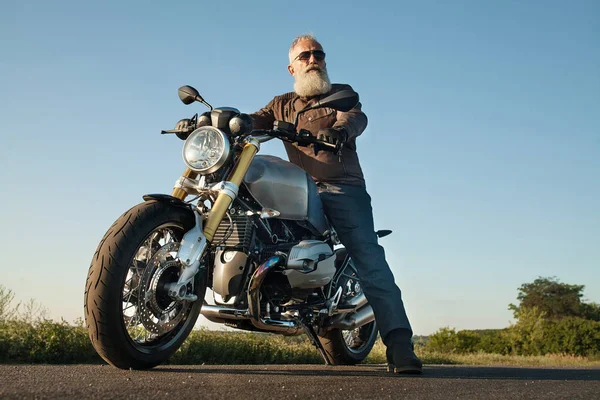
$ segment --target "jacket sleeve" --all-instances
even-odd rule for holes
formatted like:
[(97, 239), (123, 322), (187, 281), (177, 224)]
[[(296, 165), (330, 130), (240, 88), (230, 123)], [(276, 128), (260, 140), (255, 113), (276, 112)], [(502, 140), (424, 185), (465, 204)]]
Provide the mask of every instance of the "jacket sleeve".
[(336, 119), (337, 120), (333, 127), (342, 127), (345, 129), (348, 136), (348, 140), (351, 140), (361, 135), (366, 128), (368, 123), (367, 116), (362, 112), (361, 107), (360, 101), (354, 108), (347, 112), (337, 111)]
[(253, 120), (253, 129), (272, 129), (275, 118), (273, 108), (275, 100), (276, 99), (272, 99), (266, 106), (255, 113), (249, 115)]

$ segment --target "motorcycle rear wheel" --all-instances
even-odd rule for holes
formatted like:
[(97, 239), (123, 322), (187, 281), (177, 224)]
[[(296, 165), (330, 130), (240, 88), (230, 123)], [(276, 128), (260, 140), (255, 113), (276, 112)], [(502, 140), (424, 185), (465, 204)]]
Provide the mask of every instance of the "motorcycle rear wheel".
[[(378, 330), (375, 320), (358, 328), (351, 330), (332, 329), (318, 337), (321, 344), (328, 356), (329, 361), (336, 365), (353, 365), (362, 362), (368, 355), (372, 349), (377, 339)], [(343, 299), (348, 299), (349, 296), (355, 296), (362, 292), (359, 281), (357, 278), (358, 274), (351, 259), (346, 270), (346, 275), (340, 285), (344, 287), (344, 292)], [(345, 255), (344, 250), (340, 258), (343, 259)]]
[(166, 292), (166, 284), (177, 280), (180, 268), (177, 260), (173, 257), (185, 232), (193, 227), (195, 222), (193, 212), (184, 208), (157, 201), (148, 201), (135, 206), (123, 214), (110, 228), (100, 243), (90, 265), (84, 297), (86, 326), (92, 343), (99, 355), (110, 364), (123, 369), (149, 369), (167, 360), (180, 346), (190, 333), (199, 315), (206, 289), (206, 279), (198, 273), (194, 281), (193, 290), (199, 299), (194, 302), (172, 300)]
[(319, 336), (319, 340), (333, 365), (354, 365), (363, 361), (368, 355), (372, 349), (377, 339), (378, 330), (375, 321), (371, 322), (351, 331), (338, 329), (331, 330), (322, 336)]

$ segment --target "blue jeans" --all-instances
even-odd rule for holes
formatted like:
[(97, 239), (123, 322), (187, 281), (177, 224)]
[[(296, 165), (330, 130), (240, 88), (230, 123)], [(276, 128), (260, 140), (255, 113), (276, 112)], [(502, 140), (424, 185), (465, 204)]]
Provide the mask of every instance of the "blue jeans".
[(398, 328), (412, 330), (401, 297), (401, 291), (395, 283), (393, 275), (385, 259), (384, 249), (378, 243), (378, 239), (374, 229), (373, 216), (370, 197), (365, 188), (360, 186), (321, 183), (317, 185), (326, 215), (336, 231), (340, 240), (354, 261), (363, 291), (373, 309), (377, 325), (383, 339), (391, 331)]

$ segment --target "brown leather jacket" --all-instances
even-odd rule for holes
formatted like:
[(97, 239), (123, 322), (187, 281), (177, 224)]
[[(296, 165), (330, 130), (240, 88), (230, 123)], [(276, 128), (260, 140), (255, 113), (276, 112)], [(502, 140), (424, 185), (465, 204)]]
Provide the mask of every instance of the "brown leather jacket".
[[(356, 150), (356, 139), (365, 129), (367, 125), (367, 117), (361, 110), (361, 103), (348, 112), (342, 112), (327, 108), (319, 108), (308, 111), (300, 115), (297, 128), (309, 130), (315, 138), (320, 129), (339, 127), (344, 127), (348, 135), (348, 142), (343, 148), (340, 156), (328, 151), (320, 151), (316, 157), (312, 147), (304, 147), (285, 142), (284, 144), (290, 161), (299, 166), (309, 173), (316, 182), (323, 182), (366, 186)], [(332, 84), (332, 89), (328, 94), (309, 98), (302, 98), (292, 91), (276, 97), (263, 108), (250, 116), (254, 119), (254, 129), (272, 129), (274, 121), (278, 120), (293, 123), (296, 117), (296, 113), (308, 105), (312, 104), (329, 94), (345, 89), (352, 89), (349, 85), (341, 84)]]

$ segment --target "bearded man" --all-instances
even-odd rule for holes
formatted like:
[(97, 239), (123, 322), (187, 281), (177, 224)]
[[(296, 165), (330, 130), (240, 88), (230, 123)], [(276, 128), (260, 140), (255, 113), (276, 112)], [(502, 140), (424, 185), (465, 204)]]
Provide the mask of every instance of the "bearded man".
[[(360, 103), (347, 113), (325, 108), (318, 108), (301, 114), (296, 128), (310, 131), (313, 136), (338, 145), (342, 150), (337, 154), (327, 151), (320, 151), (316, 156), (313, 148), (301, 147), (284, 141), (289, 160), (309, 173), (317, 183), (325, 212), (340, 240), (353, 260), (358, 272), (361, 286), (373, 310), (379, 330), (387, 349), (388, 370), (397, 373), (421, 373), (422, 365), (414, 353), (411, 341), (412, 330), (402, 302), (400, 289), (394, 282), (394, 277), (385, 259), (384, 250), (378, 243), (374, 227), (370, 196), (367, 192), (364, 178), (357, 154), (356, 139), (367, 127), (367, 116), (362, 112)], [(352, 88), (347, 84), (331, 84), (327, 73), (324, 49), (313, 35), (303, 35), (296, 38), (290, 46), (288, 71), (295, 78), (294, 91), (277, 96), (262, 109), (251, 115), (255, 129), (271, 129), (275, 120), (293, 123), (298, 111), (337, 91)]]

